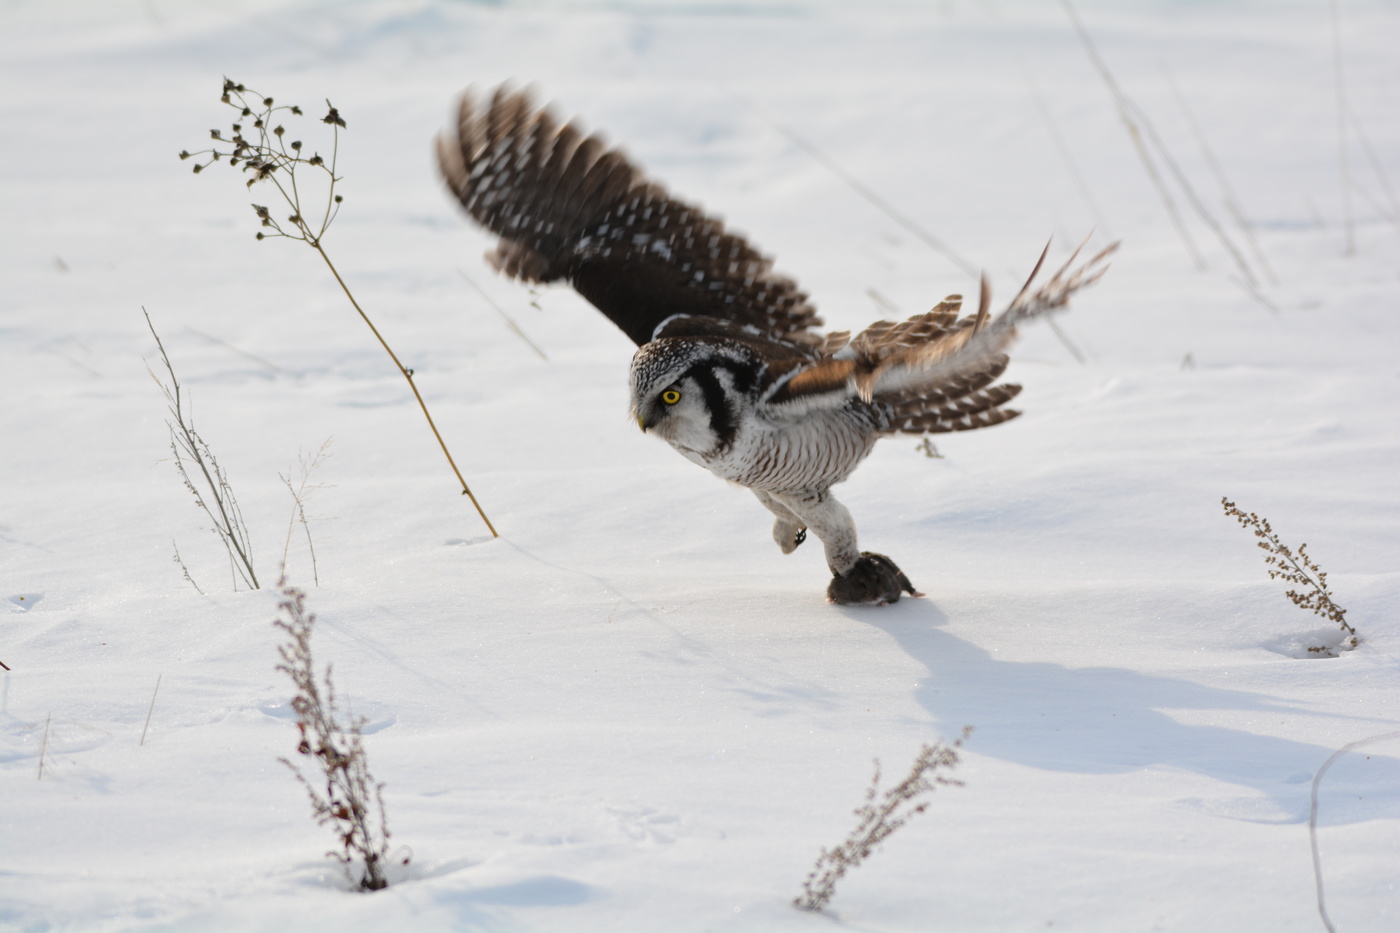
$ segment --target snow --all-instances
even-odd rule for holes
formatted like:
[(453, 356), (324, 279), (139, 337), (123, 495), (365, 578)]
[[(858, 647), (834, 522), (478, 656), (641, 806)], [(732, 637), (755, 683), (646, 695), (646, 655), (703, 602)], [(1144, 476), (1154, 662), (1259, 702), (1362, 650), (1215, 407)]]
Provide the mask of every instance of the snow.
[[(1122, 88), (1148, 114), (1208, 206), (1227, 225), (1221, 193), (1166, 80), (1181, 87), (1279, 279), (1250, 297), (1229, 257), (1172, 189), (1208, 268), (1195, 269), (1060, 4), (615, 2), (11, 0), (0, 9), (0, 247), (0, 662), (0, 928), (7, 930), (829, 930), (1319, 930), (1307, 825), (1312, 776), (1336, 748), (1398, 728), (1400, 285), (1395, 207), (1354, 130), (1349, 145), (1356, 252), (1347, 256), (1328, 7), (1320, 3), (1077, 2), (1076, 8)], [(724, 215), (811, 291), (833, 330), (881, 318), (871, 288), (911, 315), (976, 281), (875, 208), (778, 128), (787, 127), (990, 276), (1005, 301), (1053, 233), (1052, 263), (1094, 223), (1030, 90), (1042, 98), (1105, 219), (1094, 245), (1123, 239), (1114, 268), (1059, 323), (1089, 360), (1080, 366), (1047, 327), (1026, 330), (1012, 368), (1026, 415), (1006, 427), (935, 438), (941, 460), (889, 439), (840, 491), (870, 548), (891, 554), (929, 596), (873, 611), (828, 606), (819, 547), (779, 554), (764, 509), (628, 424), (625, 336), (568, 290), (528, 291), (491, 275), (479, 258), (489, 244), (440, 190), (429, 147), (461, 88), (515, 77), (607, 133), (675, 191)], [(385, 892), (352, 895), (281, 756), (295, 753), (287, 678), (276, 672), (275, 593), (232, 591), (221, 550), (173, 472), (146, 307), (243, 506), (263, 581), (275, 580), (292, 502), (277, 475), (333, 437), (308, 503), (319, 587), (303, 540), (292, 537), (287, 570), (320, 620), (313, 648), (365, 729), (371, 770), (384, 782), (393, 844), (413, 853)], [(458, 490), (405, 385), (313, 253), (295, 242), (258, 242), (242, 179), (218, 164), (196, 178), (174, 155), (228, 122), (217, 96), (223, 74), (308, 109), (307, 138), (325, 97), (343, 113), (344, 208), (326, 248), (420, 385), (454, 455), (502, 536), (494, 541)], [(1318, 835), (1329, 911), (1339, 930), (1388, 930), (1400, 923), (1400, 747), (1390, 740), (1342, 756), (1320, 785)], [(840, 885), (824, 917), (789, 906), (821, 848), (841, 842), (879, 757), (888, 783), (901, 777), (921, 745), (967, 726), (975, 727), (951, 786)], [(1400, 87), (1393, 2), (1340, 3), (1347, 101), (1387, 177), (1400, 180)], [(1364, 642), (1338, 659), (1298, 658), (1328, 627), (1290, 604), (1220, 497), (1267, 516), (1286, 543), (1306, 541)], [(542, 362), (460, 276), (476, 280), (550, 357)], [(183, 581), (172, 540), (205, 596)]]

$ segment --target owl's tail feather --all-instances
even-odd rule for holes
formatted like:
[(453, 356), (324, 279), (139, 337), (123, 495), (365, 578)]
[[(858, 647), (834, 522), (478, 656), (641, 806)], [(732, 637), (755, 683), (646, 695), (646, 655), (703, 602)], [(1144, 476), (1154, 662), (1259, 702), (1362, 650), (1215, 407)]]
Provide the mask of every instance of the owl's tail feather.
[(1046, 256), (1042, 254), (1030, 279), (1006, 309), (988, 320), (989, 290), (984, 279), (978, 315), (961, 319), (949, 327), (936, 327), (925, 341), (904, 340), (892, 348), (890, 337), (904, 327), (931, 317), (942, 308), (901, 325), (877, 324), (851, 341), (848, 351), (854, 356), (856, 392), (867, 401), (878, 399), (896, 401), (929, 387), (939, 388), (980, 374), (1005, 354), (1015, 337), (1020, 323), (1063, 309), (1075, 292), (1097, 281), (1107, 270), (1107, 260), (1119, 246), (1115, 242), (1075, 269), (1073, 265), (1085, 243), (1081, 243), (1057, 272), (1041, 287), (1031, 292), (1032, 284)]
[[(1019, 417), (1021, 411), (1014, 409), (990, 408), (984, 411), (959, 415), (941, 412), (929, 414), (920, 419), (911, 419), (888, 429), (886, 433), (898, 433), (918, 435), (945, 433), (969, 430), (993, 426)], [(1019, 392), (1020, 386), (1007, 386), (1002, 388), (1016, 388)]]
[(909, 395), (893, 400), (888, 433), (926, 434), (968, 430), (1000, 424), (1019, 415), (1019, 411), (1000, 408), (1021, 393), (1022, 386), (1010, 383), (990, 385), (1006, 369), (1007, 357), (1001, 356), (995, 366), (963, 382)]

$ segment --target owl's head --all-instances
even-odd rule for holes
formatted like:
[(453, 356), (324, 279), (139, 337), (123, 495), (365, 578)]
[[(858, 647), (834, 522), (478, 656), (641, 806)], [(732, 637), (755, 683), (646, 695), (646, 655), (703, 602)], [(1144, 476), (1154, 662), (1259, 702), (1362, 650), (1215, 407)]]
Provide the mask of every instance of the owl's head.
[(743, 398), (752, 386), (753, 361), (736, 346), (692, 338), (662, 338), (643, 345), (634, 356), (630, 372), (631, 414), (643, 431), (652, 431), (681, 450), (703, 455), (717, 452), (733, 443)]

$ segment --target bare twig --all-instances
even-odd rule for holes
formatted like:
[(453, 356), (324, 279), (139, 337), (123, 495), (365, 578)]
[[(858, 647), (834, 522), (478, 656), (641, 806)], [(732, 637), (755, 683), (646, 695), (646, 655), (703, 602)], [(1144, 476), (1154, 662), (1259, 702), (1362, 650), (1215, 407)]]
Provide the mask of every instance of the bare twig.
[(970, 276), (978, 276), (978, 269), (920, 225), (901, 212), (845, 169), (818, 147), (787, 126), (783, 124), (753, 101), (746, 98), (742, 98), (747, 105), (766, 120), (772, 127), (785, 136), (811, 156), (865, 200)]
[(1348, 113), (1353, 128), (1370, 165), (1380, 181), (1388, 199), (1393, 219), (1400, 218), (1400, 203), (1392, 186), (1387, 172), (1372, 147), (1358, 116), (1355, 111), (1349, 108)]
[(1087, 365), (1086, 358), (1077, 347), (1073, 344), (1053, 317), (1045, 317), (1045, 322), (1057, 338), (1062, 344), (1081, 365)]
[(1110, 240), (1114, 239), (1093, 195), (1068, 147), (1060, 133), (1047, 104), (1037, 92), (1033, 83), (1028, 76), (1024, 76), (1029, 93), (1046, 125), (1067, 170), (1084, 200), (1088, 208), (1097, 228), (1101, 229)]
[(46, 717), (45, 727), (42, 739), (38, 765), (38, 780), (42, 780), (44, 768), (45, 757), (51, 721), (51, 712)]
[(1317, 909), (1326, 929), (1331, 933), (1337, 933), (1325, 908), (1324, 886), (1317, 835), (1317, 821), (1319, 809), (1319, 791), (1321, 780), (1328, 769), (1347, 752), (1372, 743), (1391, 739), (1400, 738), (1400, 731), (1370, 736), (1343, 746), (1332, 754), (1317, 771), (1311, 783), (1309, 825), (1309, 836), (1315, 879)]
[(300, 454), (299, 459), (300, 477), (298, 485), (293, 486), (290, 467), (287, 475), (278, 475), (293, 497), (294, 502), (284, 543), (284, 551), (282, 557), (282, 574), (285, 578), (290, 542), (294, 528), (299, 522), (304, 529), (312, 565), (314, 583), (319, 587), (319, 581), (315, 551), (304, 506), (310, 492), (323, 487), (323, 483), (311, 484), (310, 479), (313, 472), (323, 461), (331, 456), (329, 452), (331, 438), (327, 438), (314, 455)]
[[(231, 125), (233, 135), (226, 139), (218, 129), (210, 130), (211, 138), (232, 147), (227, 150), (212, 148), (195, 152), (181, 151), (180, 159), (207, 157), (208, 161), (196, 162), (195, 173), (222, 159), (252, 176), (246, 184), (250, 188), (259, 182), (269, 181), (292, 212), (284, 221), (278, 220), (267, 206), (251, 205), (265, 230), (257, 233), (258, 240), (281, 237), (302, 242), (316, 251), (351, 304), (405, 379), (462, 489), (494, 537), (499, 536), (462, 475), (444, 441), (413, 378), (415, 372), (402, 363), (353, 294), (324, 248), (322, 240), (344, 201), (335, 188), (342, 178), (336, 174), (338, 154), (338, 130), (347, 126), (337, 109), (327, 101), (328, 112), (321, 120), (332, 127), (332, 154), (328, 162), (318, 153), (305, 157), (301, 140), (286, 141), (286, 128), (276, 123), (279, 115), (303, 116), (299, 106), (276, 105), (273, 98), (263, 96), (239, 83), (224, 79), (222, 102), (239, 112), (239, 121)], [(317, 208), (319, 220), (308, 218), (296, 172), (300, 168), (324, 175), (325, 204)], [(251, 129), (245, 131), (245, 123), (251, 121)]]
[(1214, 216), (1209, 211), (1146, 114), (1135, 102), (1127, 101), (1157, 149), (1200, 219), (1215, 235), (1235, 263), (1240, 272), (1252, 285), (1257, 284), (1255, 277), (1243, 255)]
[(241, 349), (217, 337), (187, 326), (187, 331), (208, 342), (226, 349), (235, 354), (250, 360), (271, 371), (279, 373), (283, 370), (276, 365), (256, 355)]
[(1378, 202), (1374, 196), (1353, 177), (1351, 183), (1354, 189), (1361, 195), (1380, 217), (1400, 229), (1400, 219), (1391, 215), (1383, 205)]
[(1278, 285), (1278, 280), (1261, 249), (1253, 233), (1253, 226), (1246, 218), (1235, 195), (1233, 187), (1208, 143), (1205, 135), (1167, 65), (1163, 62), (1161, 66), (1177, 103), (1193, 132), (1204, 157), (1224, 192), (1224, 204), (1244, 236), (1256, 261), (1272, 285)]
[(174, 551), (173, 561), (181, 568), (183, 577), (188, 582), (192, 585), (201, 596), (204, 595), (203, 591), (194, 580), (188, 568), (183, 561), (175, 541), (172, 538), (172, 547)]
[(881, 310), (894, 315), (902, 317), (904, 314), (892, 301), (872, 287), (867, 288), (867, 294)]
[(140, 740), (138, 745), (143, 746), (153, 711), (162, 675), (158, 674), (158, 676), (148, 710)]
[[(458, 272), (506, 322), (510, 329), (523, 341), (543, 360), (548, 362), (548, 358), (542, 349), (531, 340), (511, 317), (469, 276), (459, 268)], [(538, 308), (537, 299), (532, 299), (532, 304)]]
[(1228, 273), (1228, 278), (1242, 289), (1255, 301), (1274, 314), (1280, 314), (1281, 312), (1277, 305), (1264, 296), (1258, 289), (1239, 277)]
[(1199, 218), (1214, 234), (1251, 287), (1257, 286), (1257, 281), (1245, 258), (1221, 225), (1209, 211), (1144, 110), (1128, 97), (1113, 77), (1069, 0), (1062, 1), (1094, 64), (1105, 81), (1152, 180), (1157, 186), (1178, 230), (1188, 242), (1199, 269), (1204, 269), (1204, 260), (1187, 234), (1185, 228), (1176, 212), (1175, 203), (1168, 194), (1142, 143), (1142, 130), (1146, 133)]
[(1132, 116), (1129, 102), (1099, 54), (1096, 47), (1069, 0), (1061, 0), (1087, 52), (1092, 63), (1100, 74), (1109, 90), (1122, 121), (1150, 179), (1162, 200), (1174, 227), (1198, 269), (1203, 271), (1206, 267), (1204, 258), (1186, 228), (1175, 203), (1151, 158), (1143, 139), (1142, 133)]

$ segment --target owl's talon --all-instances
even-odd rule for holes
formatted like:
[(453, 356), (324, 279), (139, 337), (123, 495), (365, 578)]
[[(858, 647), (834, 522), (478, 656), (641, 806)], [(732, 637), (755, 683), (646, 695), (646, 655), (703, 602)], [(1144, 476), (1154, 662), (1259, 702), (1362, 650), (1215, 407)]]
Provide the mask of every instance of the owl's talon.
[(780, 519), (773, 525), (773, 538), (784, 554), (791, 554), (806, 540), (807, 534), (806, 528), (788, 521)]
[(899, 601), (902, 592), (917, 597), (924, 595), (917, 591), (907, 576), (887, 556), (871, 552), (863, 552), (856, 563), (845, 574), (835, 574), (828, 588), (828, 599), (832, 602), (843, 605), (884, 605)]

